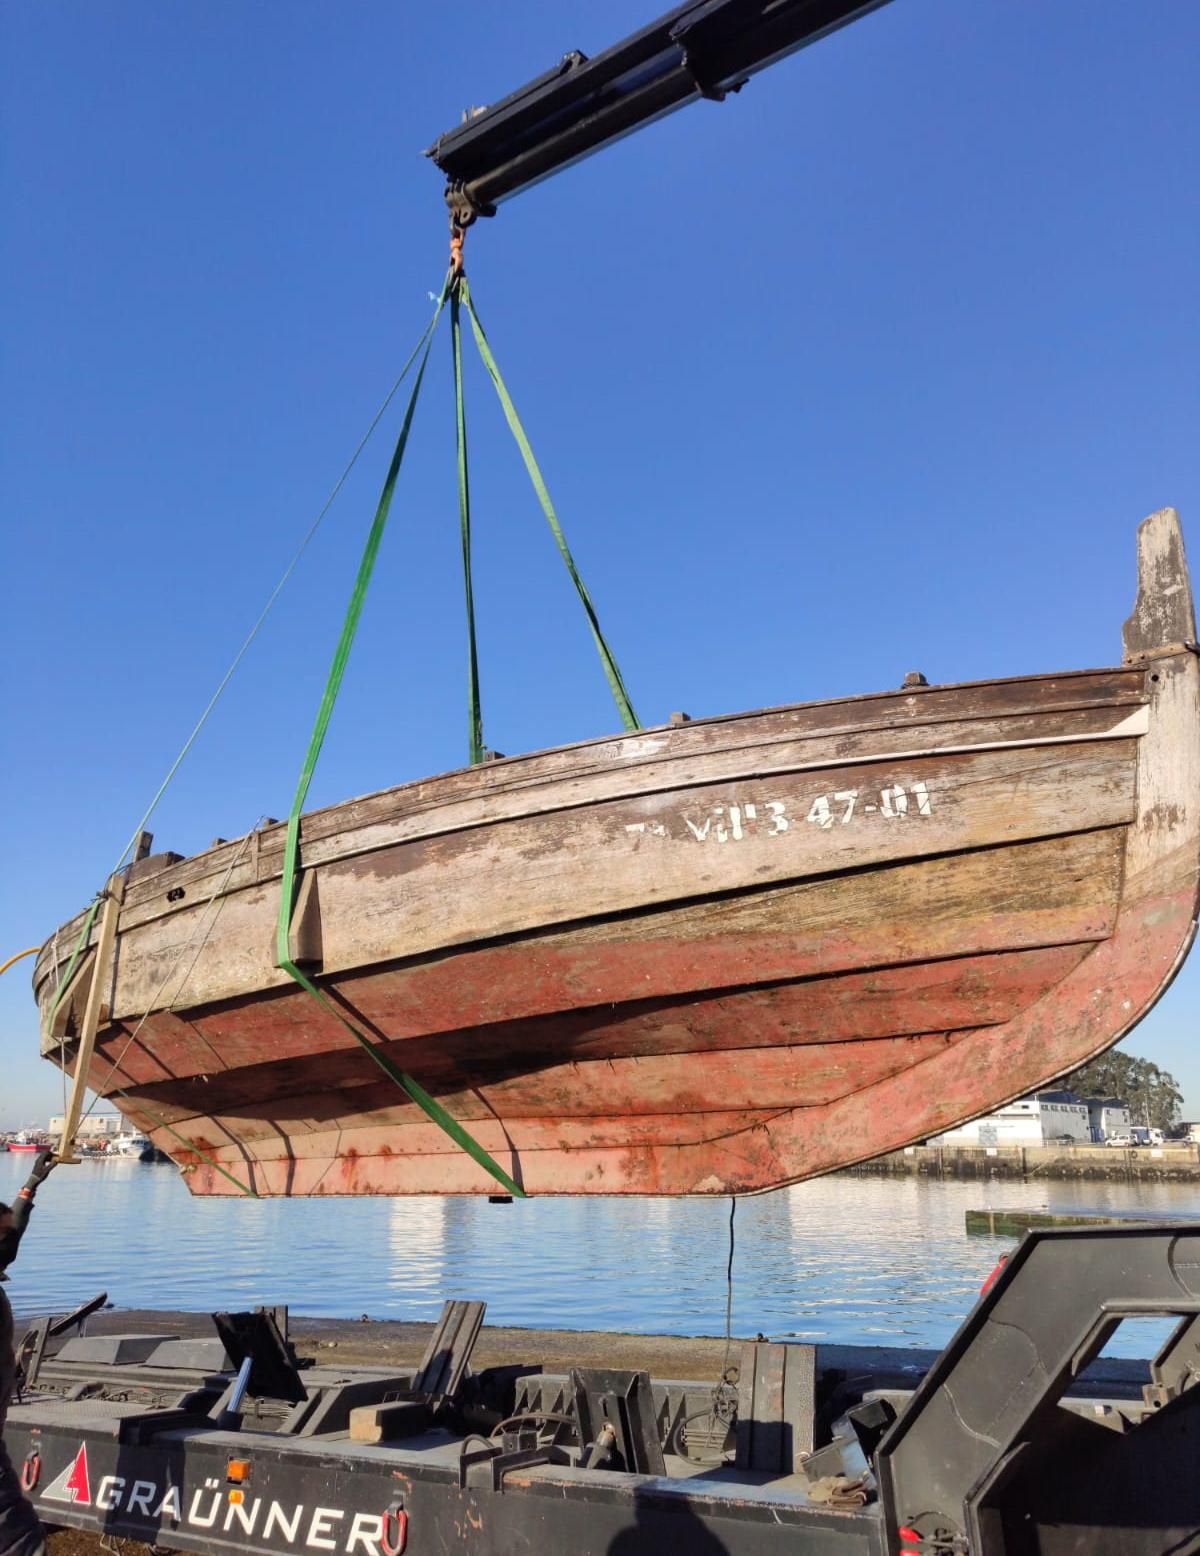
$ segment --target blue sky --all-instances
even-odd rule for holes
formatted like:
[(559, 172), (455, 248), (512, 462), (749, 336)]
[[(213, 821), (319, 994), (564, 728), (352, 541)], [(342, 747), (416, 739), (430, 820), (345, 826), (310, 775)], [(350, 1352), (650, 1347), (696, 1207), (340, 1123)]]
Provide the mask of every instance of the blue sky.
[[(467, 239), (475, 297), (644, 721), (887, 688), (912, 667), (942, 681), (1114, 663), (1133, 590), (1133, 528), (1147, 511), (1174, 503), (1200, 557), (1197, 346), (1200, 7), (1097, 0), (899, 0), (768, 72), (723, 104), (697, 104), (510, 203)], [(594, 53), (654, 14), (646, 0), (442, 5), (47, 0), (0, 10), (2, 388), (0, 490), (5, 565), (2, 957), (45, 936), (94, 892), (424, 323), (446, 258), (440, 178), (419, 153), (469, 105), (499, 98), (576, 47)], [(447, 340), (439, 341), (384, 552), (311, 801), (321, 803), (462, 764), (466, 722)], [(285, 812), (388, 447), (375, 441), (153, 822), (158, 845), (186, 853)], [(509, 753), (604, 732), (615, 722), (586, 632), (478, 364), (469, 379), (486, 738)], [(26, 962), (0, 980), (0, 1125), (42, 1117), (60, 1096), (57, 1074), (39, 1062)], [(1129, 1044), (1175, 1071), (1200, 1116), (1196, 958)]]

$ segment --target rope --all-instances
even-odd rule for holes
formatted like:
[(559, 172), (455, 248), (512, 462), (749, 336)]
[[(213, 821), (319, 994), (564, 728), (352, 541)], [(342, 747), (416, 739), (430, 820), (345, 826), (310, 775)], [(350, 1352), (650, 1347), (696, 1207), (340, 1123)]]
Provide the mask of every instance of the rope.
[(111, 1062), (108, 1072), (99, 1085), (93, 1088), (93, 1099), (81, 1117), (81, 1122), (90, 1116), (101, 1097), (106, 1100), (114, 1096), (129, 1097), (128, 1091), (122, 1088), (110, 1093), (104, 1091), (109, 1082), (122, 1067), (123, 1060), (151, 1014), (159, 1008), (159, 1001), (169, 982), (176, 976), (179, 966), (195, 945), (195, 951), (174, 993), (164, 1009), (169, 1012), (174, 1009), (192, 973), (219, 916), (220, 903), (206, 926), (202, 916), (223, 895), (234, 870), (248, 849), (251, 840), (264, 818), (260, 817), (233, 856), (221, 880), (201, 907), (198, 924), (190, 940), (184, 945), (179, 961), (170, 966), (147, 1003), (146, 1009), (129, 1035), (117, 1058)]
[(625, 729), (632, 731), (641, 728), (618, 666), (601, 628), (597, 612), (576, 567), (541, 472), (476, 313), (465, 276), (460, 276), (455, 293), (456, 297), (460, 296), (470, 319), (475, 340), (482, 360), (495, 388), (506, 420), (520, 451), (527, 472), (574, 587), (583, 606), (610, 690)]
[(301, 814), (338, 694), (390, 510), (395, 487), (429, 357), (433, 333), (450, 291), (451, 276), (447, 275), (431, 321), (418, 346), (421, 357), (397, 441), (360, 563), (296, 788), (287, 826), (276, 937), (276, 963), (321, 1004), (351, 1035), (384, 1073), (388, 1075), (438, 1126), (514, 1197), (525, 1197), (523, 1191), (476, 1140), (408, 1074), (400, 1069), (377, 1044), (353, 1024), (290, 959), (289, 932), (295, 897)]
[(725, 1322), (725, 1350), (723, 1366), (723, 1375), (728, 1371), (732, 1340), (733, 1268), (735, 1245), (735, 1216), (737, 1204), (736, 1196), (730, 1195), (730, 1203), (728, 1232), (729, 1240), (726, 1280), (727, 1284)]
[(228, 1181), (232, 1183), (249, 1198), (256, 1199), (261, 1198), (252, 1187), (245, 1184), (225, 1168), (212, 1156), (181, 1135), (169, 1124), (148, 1109), (144, 1109), (156, 1127), (163, 1129), (190, 1151), (199, 1156), (210, 1166)]
[(471, 562), (470, 506), (464, 394), (463, 390), (460, 318), (460, 282), (452, 291), (450, 299), (451, 336), (456, 417), (457, 484), (468, 644), (468, 746), (470, 763), (475, 766), (483, 761), (484, 753)]
[[(281, 576), (149, 803), (108, 878), (123, 866), (157, 807), (169, 785), (217, 704), (226, 687), (258, 634), (272, 608), (350, 475), (356, 463), (407, 375), (433, 328), (432, 322), (403, 366)], [(90, 935), (102, 898), (101, 892), (92, 903), (50, 1009), (48, 1020), (52, 1021)]]
[(360, 562), (302, 766), (288, 820), (283, 865), (283, 891), (277, 925), (277, 965), (289, 970), (288, 941), (298, 853), (300, 816), (323, 745), (342, 680), (387, 521), (394, 490), (428, 360), (433, 331), (446, 299), (446, 291), (443, 287), (432, 321), (422, 336), (423, 352), (396, 444)]
[[(118, 1057), (114, 1060), (100, 1085), (93, 1089), (93, 1099), (81, 1116), (80, 1123), (90, 1115), (100, 1099), (122, 1098), (132, 1102), (160, 1128), (204, 1160), (248, 1197), (256, 1199), (260, 1197), (252, 1187), (242, 1182), (211, 1155), (186, 1138), (163, 1119), (146, 1107), (143, 1100), (131, 1098), (127, 1088), (118, 1088), (111, 1092), (104, 1090), (115, 1073), (121, 1069), (124, 1058), (150, 1015), (158, 1006), (158, 1002), (168, 983), (177, 973), (177, 964), (170, 967), (147, 1004), (147, 1008), (128, 1037)], [(237, 864), (244, 855), (254, 834), (262, 823), (261, 816), (232, 858), (224, 876), (202, 907), (201, 919), (190, 941), (184, 946), (181, 962), (194, 945), (195, 951), (179, 984), (165, 1010), (173, 1010), (196, 965), (220, 912), (220, 904), (205, 927), (202, 914), (222, 896)]]
[(721, 1379), (712, 1389), (708, 1406), (681, 1417), (669, 1431), (663, 1451), (678, 1452), (695, 1464), (720, 1464), (729, 1462), (729, 1456), (723, 1448), (714, 1455), (693, 1454), (688, 1449), (687, 1428), (693, 1422), (703, 1419), (707, 1421), (710, 1444), (719, 1426), (723, 1429), (724, 1440), (728, 1441), (728, 1435), (737, 1418), (738, 1391), (731, 1380), (730, 1360), (732, 1340), (733, 1266), (735, 1247), (735, 1218), (737, 1201), (735, 1196), (730, 1196), (726, 1277), (725, 1346)]
[(427, 336), (423, 335), (402, 368), (359, 441), (349, 460), (303, 538), (174, 760), (170, 766), (132, 834), (111, 874), (122, 867), (157, 807), (177, 771), (197, 738), (313, 538), (345, 484), (359, 458), (411, 368)]
[[(491, 378), (545, 516), (586, 615), (613, 698), (626, 730), (640, 727), (617, 663), (603, 634), (595, 608), (577, 569), (544, 481), (476, 313), (461, 266), (461, 237), (432, 317), (386, 397), (142, 815), (112, 873), (122, 868), (173, 778), (202, 729), (414, 362), (420, 360), (400, 432), (365, 546), (302, 767), (288, 820), (276, 937), (276, 964), (312, 995), (433, 1121), (511, 1194), (523, 1198), (525, 1193), (474, 1138), (376, 1043), (359, 1030), (290, 959), (289, 935), (298, 871), (300, 818), (337, 698), (389, 513), (428, 361), (433, 335), (447, 299), (451, 302), (451, 326), (456, 405), (457, 477), (468, 633), (469, 745), (471, 763), (481, 763), (484, 753), (471, 567), (469, 484), (461, 355), (460, 303), (465, 304), (480, 357)], [(50, 1011), (51, 1022), (90, 936), (103, 893), (92, 902)], [(120, 1057), (140, 1030), (140, 1021)], [(177, 1140), (184, 1138), (159, 1121)], [(238, 1183), (214, 1161), (218, 1171)]]

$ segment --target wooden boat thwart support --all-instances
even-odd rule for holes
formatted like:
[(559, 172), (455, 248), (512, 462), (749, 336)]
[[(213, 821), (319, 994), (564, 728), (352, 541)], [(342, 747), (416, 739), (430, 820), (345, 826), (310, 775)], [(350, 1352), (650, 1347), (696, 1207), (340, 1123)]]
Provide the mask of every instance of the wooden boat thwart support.
[(88, 1085), (96, 1038), (102, 1018), (105, 980), (112, 975), (118, 918), (124, 891), (124, 878), (118, 871), (110, 878), (103, 895), (97, 945), (91, 961), (91, 973), (81, 1029), (75, 1056), (73, 1085), (61, 1135), (55, 1156), (55, 1164), (76, 1164), (79, 1160), (73, 1152), (83, 1110), (84, 1095)]
[[(419, 1084), (529, 1193), (747, 1193), (812, 1176), (924, 1138), (1052, 1080), (1116, 1041), (1154, 1004), (1192, 943), (1200, 877), (1200, 659), (1178, 519), (1166, 509), (1139, 529), (1139, 590), (1120, 667), (957, 686), (932, 686), (685, 723), (481, 765), (308, 814), (299, 829), (303, 860), (291, 945), (319, 959), (320, 988), (330, 1003)], [(211, 1163), (233, 1169), (260, 1194), (493, 1192), (492, 1180), (374, 1068), (353, 1038), (274, 965), (272, 927), (280, 896), (282, 828), (142, 872), (128, 883), (118, 925), (111, 1019), (97, 1037), (92, 1084), (118, 1059), (122, 1110), (181, 1164), (195, 1193), (231, 1192)], [(48, 946), (34, 974), (47, 1013), (56, 957)], [(213, 894), (215, 920), (198, 957), (182, 962)], [(55, 1019), (72, 1041), (82, 1018), (78, 989)], [(42, 1049), (53, 1058), (60, 1039), (47, 1029)]]

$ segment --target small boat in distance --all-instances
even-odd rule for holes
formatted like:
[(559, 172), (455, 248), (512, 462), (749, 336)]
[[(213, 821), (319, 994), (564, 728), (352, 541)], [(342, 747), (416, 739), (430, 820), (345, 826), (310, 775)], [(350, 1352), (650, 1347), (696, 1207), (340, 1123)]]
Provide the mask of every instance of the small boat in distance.
[(39, 1152), (50, 1148), (50, 1143), (47, 1138), (30, 1131), (20, 1131), (9, 1139), (7, 1148), (11, 1151), (18, 1152)]
[(109, 1141), (106, 1154), (111, 1157), (133, 1158), (142, 1161), (152, 1160), (154, 1153), (153, 1143), (146, 1135), (136, 1132), (122, 1132)]
[[(844, 1167), (944, 1130), (1046, 1084), (1118, 1041), (1156, 1002), (1193, 943), (1200, 878), (1200, 659), (1182, 536), (1173, 510), (1161, 510), (1138, 529), (1139, 588), (1119, 667), (953, 685), (906, 684), (901, 690), (691, 721), (500, 760), (348, 801), (304, 816), (291, 954), (337, 1007), (447, 1109), (528, 1193), (725, 1194), (763, 1190)], [(285, 828), (274, 824), (190, 858), (163, 853), (128, 868), (111, 955), (96, 967), (97, 930), (55, 1005), (84, 916), (64, 925), (41, 949), (34, 976), (47, 1058), (70, 1057), (94, 977), (101, 979), (105, 1015), (87, 1081), (182, 1167), (193, 1193), (285, 1195), (494, 1193), (495, 1182), (383, 1073), (341, 1025), (274, 962)]]

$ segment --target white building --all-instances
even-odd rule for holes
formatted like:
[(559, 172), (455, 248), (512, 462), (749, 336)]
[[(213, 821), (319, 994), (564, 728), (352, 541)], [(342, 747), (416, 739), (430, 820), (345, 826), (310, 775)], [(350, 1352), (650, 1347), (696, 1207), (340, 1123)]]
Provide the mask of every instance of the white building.
[(1037, 1146), (1068, 1142), (1089, 1143), (1092, 1139), (1088, 1105), (1067, 1091), (1046, 1091), (1013, 1102), (995, 1112), (933, 1138), (931, 1144), (954, 1146)]
[(1132, 1117), (1130, 1108), (1117, 1098), (1087, 1099), (1087, 1104), (1093, 1142), (1102, 1143), (1115, 1136), (1130, 1137), (1132, 1126)]
[[(119, 1114), (91, 1114), (81, 1120), (78, 1132), (78, 1139), (111, 1139), (121, 1132), (123, 1121)], [(62, 1114), (50, 1118), (47, 1127), (47, 1133), (52, 1139), (61, 1137), (64, 1131), (66, 1119)]]

